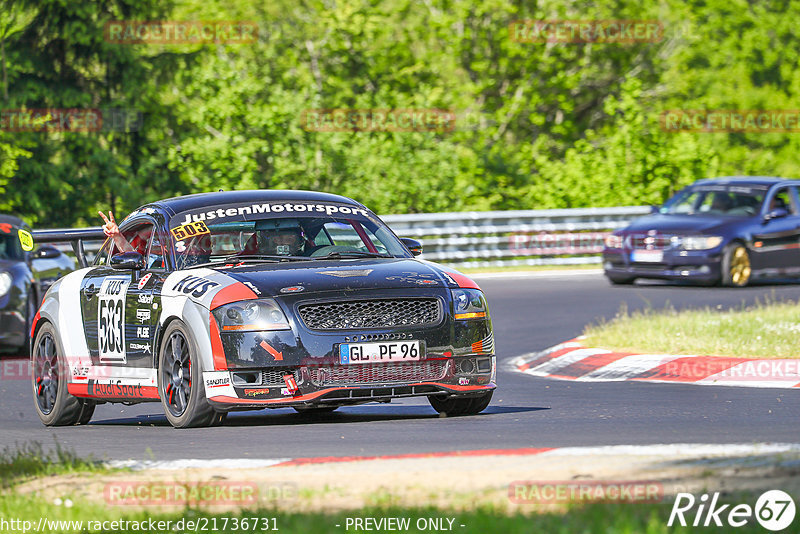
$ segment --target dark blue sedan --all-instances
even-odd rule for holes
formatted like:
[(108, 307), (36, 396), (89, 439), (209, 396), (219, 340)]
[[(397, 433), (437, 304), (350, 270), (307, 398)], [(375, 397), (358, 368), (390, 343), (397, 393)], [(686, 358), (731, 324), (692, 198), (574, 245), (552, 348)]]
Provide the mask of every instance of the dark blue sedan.
[(797, 194), (800, 181), (771, 177), (727, 177), (698, 181), (682, 190), (650, 215), (637, 219), (625, 228), (606, 237), (603, 253), (604, 273), (613, 284), (629, 284), (640, 278), (694, 281), (698, 283), (743, 287), (755, 279), (800, 276), (800, 199)]

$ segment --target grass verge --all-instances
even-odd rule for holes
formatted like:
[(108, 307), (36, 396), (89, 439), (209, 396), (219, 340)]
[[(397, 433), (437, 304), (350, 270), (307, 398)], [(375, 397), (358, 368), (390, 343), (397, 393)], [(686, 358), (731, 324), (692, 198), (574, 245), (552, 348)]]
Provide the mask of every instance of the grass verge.
[(31, 477), (76, 472), (84, 472), (97, 471), (103, 469), (99, 464), (91, 459), (82, 459), (72, 452), (64, 449), (56, 442), (54, 451), (45, 451), (38, 442), (24, 444), (16, 449), (5, 448), (0, 454), (0, 487), (6, 488)]
[(615, 318), (608, 322), (588, 326), (583, 333), (587, 339), (581, 343), (591, 347), (600, 347), (621, 352), (682, 354), (737, 357), (768, 358), (800, 358), (797, 342), (800, 331), (800, 304), (793, 302), (772, 303), (768, 301), (757, 303), (753, 306), (734, 310), (707, 308), (696, 310), (678, 311), (671, 307), (661, 310), (648, 309), (630, 312), (623, 306)]
[[(477, 506), (473, 511), (452, 511), (430, 508), (376, 507), (334, 513), (308, 512), (291, 513), (262, 510), (217, 514), (191, 509), (175, 513), (160, 513), (156, 509), (129, 513), (97, 504), (85, 506), (79, 503), (63, 504), (45, 503), (30, 497), (24, 498), (4, 496), (0, 500), (0, 518), (28, 521), (28, 532), (188, 532), (203, 531), (226, 532), (259, 531), (280, 531), (288, 534), (362, 532), (429, 532), (443, 530), (465, 534), (485, 534), (490, 531), (507, 534), (540, 532), (550, 534), (564, 534), (609, 532), (647, 534), (696, 531), (693, 527), (667, 526), (672, 504), (668, 503), (647, 504), (637, 503), (598, 503), (570, 505), (560, 510), (538, 512), (532, 504), (524, 511), (510, 512)], [(354, 519), (378, 521), (391, 518), (407, 521), (408, 529), (380, 527), (373, 522), (369, 528), (355, 528)], [(744, 527), (735, 529), (715, 528), (714, 532), (764, 532), (757, 522), (752, 521)], [(729, 495), (725, 502), (755, 502), (755, 497), (738, 498)], [(36, 529), (43, 517), (43, 529)]]

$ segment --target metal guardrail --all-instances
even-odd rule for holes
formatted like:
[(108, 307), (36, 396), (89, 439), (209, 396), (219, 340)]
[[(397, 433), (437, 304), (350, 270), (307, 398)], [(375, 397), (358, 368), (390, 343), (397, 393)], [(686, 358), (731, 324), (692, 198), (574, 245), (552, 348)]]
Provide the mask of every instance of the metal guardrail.
[(421, 258), (449, 264), (455, 267), (482, 267), (600, 263), (599, 254), (602, 250), (604, 237), (611, 231), (626, 226), (632, 219), (650, 213), (650, 206), (473, 212), (461, 212), (380, 216), (398, 236), (416, 238), (423, 243), (424, 252)]
[[(651, 213), (648, 206), (625, 207), (437, 213), (380, 216), (398, 236), (417, 239), (423, 242), (424, 252), (421, 258), (444, 263), (457, 267), (481, 267), (584, 264), (599, 263), (604, 239), (609, 232), (625, 226), (634, 218)], [(99, 240), (84, 247), (90, 258), (104, 238), (100, 227), (80, 229), (37, 230), (33, 232), (35, 241), (44, 242), (64, 241), (64, 236), (81, 241), (80, 246), (83, 253), (83, 241)], [(63, 244), (58, 247), (69, 251), (69, 245)]]

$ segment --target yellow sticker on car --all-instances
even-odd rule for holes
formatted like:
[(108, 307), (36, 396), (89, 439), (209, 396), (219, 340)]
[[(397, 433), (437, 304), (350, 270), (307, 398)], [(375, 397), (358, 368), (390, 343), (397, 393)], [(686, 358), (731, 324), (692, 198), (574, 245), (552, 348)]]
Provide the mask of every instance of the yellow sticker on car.
[(32, 251), (34, 247), (34, 243), (32, 235), (28, 232), (23, 229), (18, 230), (18, 235), (21, 246), (24, 251)]
[(198, 222), (189, 223), (173, 228), (171, 231), (176, 240), (180, 241), (197, 235), (207, 234), (211, 232), (203, 221), (196, 221)]

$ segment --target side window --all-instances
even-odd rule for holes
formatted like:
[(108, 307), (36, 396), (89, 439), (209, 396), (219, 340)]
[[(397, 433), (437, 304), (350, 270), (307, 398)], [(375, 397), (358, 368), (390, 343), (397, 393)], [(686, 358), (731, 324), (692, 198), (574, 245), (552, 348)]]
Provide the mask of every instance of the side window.
[[(124, 237), (134, 250), (143, 256), (146, 256), (148, 249), (148, 244), (153, 231), (153, 224), (147, 223), (126, 230), (122, 232), (122, 236)], [(115, 250), (114, 253), (115, 254), (121, 251)]]
[(165, 251), (158, 233), (154, 231), (152, 237), (146, 261), (147, 269), (162, 270), (166, 268), (165, 255)]
[(773, 197), (770, 204), (769, 211), (780, 208), (787, 210), (792, 215), (798, 215), (798, 208), (793, 195), (791, 193), (788, 187), (786, 188), (780, 188)]

